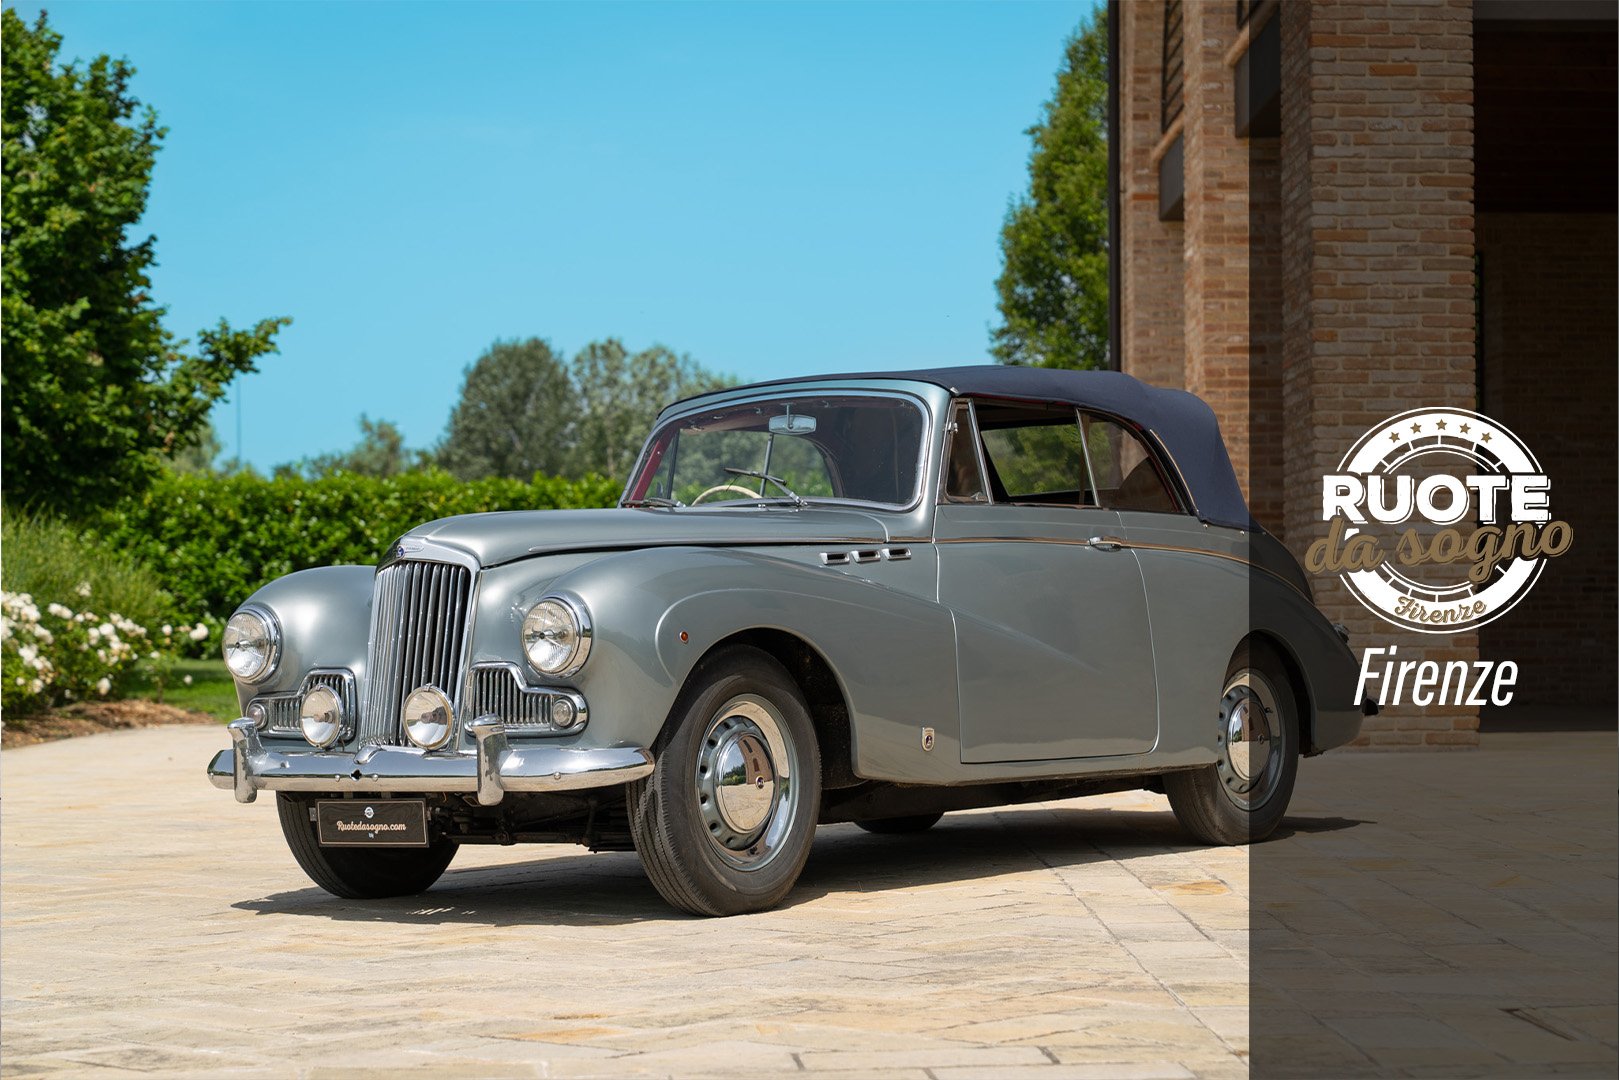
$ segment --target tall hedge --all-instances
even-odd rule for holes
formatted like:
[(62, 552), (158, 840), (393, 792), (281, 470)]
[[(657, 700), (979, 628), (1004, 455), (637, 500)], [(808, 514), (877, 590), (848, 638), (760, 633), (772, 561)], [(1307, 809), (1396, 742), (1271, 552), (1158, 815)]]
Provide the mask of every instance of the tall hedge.
[(430, 472), (384, 478), (339, 474), (319, 479), (166, 475), (141, 495), (118, 504), (98, 518), (96, 528), (113, 545), (151, 567), (188, 616), (222, 618), (263, 583), (296, 570), (332, 564), (375, 564), (391, 542), (414, 526), (436, 518), (485, 511), (603, 507), (613, 505), (620, 490), (617, 482), (597, 477), (574, 481), (538, 476), (531, 482), (496, 478), (464, 483), (444, 473)]

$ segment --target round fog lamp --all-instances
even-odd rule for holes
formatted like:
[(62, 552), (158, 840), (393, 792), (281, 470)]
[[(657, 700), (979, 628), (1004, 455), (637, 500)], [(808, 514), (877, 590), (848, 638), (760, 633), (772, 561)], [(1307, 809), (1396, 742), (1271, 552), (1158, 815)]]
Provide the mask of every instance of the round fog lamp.
[(338, 740), (343, 728), (343, 711), (340, 697), (331, 687), (318, 685), (309, 689), (303, 696), (300, 708), (300, 726), (304, 737), (312, 745), (319, 748), (326, 748)]
[(407, 735), (413, 743), (424, 749), (436, 749), (448, 741), (453, 723), (453, 714), (449, 698), (436, 687), (426, 686), (412, 691), (405, 700), (402, 710), (402, 717)]

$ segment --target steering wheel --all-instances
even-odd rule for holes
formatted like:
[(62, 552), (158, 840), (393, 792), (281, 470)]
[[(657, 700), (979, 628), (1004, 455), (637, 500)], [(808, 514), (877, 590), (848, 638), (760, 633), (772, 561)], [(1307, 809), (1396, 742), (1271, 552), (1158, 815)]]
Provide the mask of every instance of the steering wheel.
[(690, 505), (694, 506), (701, 503), (710, 496), (717, 493), (731, 491), (752, 499), (758, 499), (761, 495), (756, 491), (744, 488), (734, 484), (723, 483), (709, 488), (701, 493), (693, 499)]

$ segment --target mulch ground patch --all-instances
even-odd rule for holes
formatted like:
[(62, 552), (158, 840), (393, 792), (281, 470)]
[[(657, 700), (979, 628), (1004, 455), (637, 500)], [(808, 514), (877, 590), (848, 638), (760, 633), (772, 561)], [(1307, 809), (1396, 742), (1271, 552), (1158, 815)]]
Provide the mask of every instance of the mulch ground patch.
[(210, 714), (139, 699), (115, 701), (75, 703), (53, 711), (6, 722), (0, 733), (0, 748), (7, 749), (66, 738), (115, 730), (178, 724), (219, 724), (218, 720)]

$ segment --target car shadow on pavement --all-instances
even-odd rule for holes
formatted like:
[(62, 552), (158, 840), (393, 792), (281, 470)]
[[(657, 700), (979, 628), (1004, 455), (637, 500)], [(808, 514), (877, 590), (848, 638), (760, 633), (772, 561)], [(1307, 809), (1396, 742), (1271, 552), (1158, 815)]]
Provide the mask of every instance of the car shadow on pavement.
[[(995, 812), (949, 815), (928, 832), (908, 835), (871, 835), (851, 825), (822, 826), (798, 884), (780, 908), (789, 908), (835, 894), (864, 895), (911, 888), (977, 881), (1038, 870), (1081, 869), (1088, 864), (1125, 863), (1137, 858), (1195, 849), (1168, 811), (1014, 807)], [(634, 852), (593, 853), (581, 852), (487, 866), (450, 869), (430, 891), (416, 896), (370, 901), (343, 900), (312, 886), (238, 902), (233, 908), (264, 915), (292, 915), (348, 921), (438, 924), (591, 926), (691, 918), (665, 905), (642, 872)], [(1276, 836), (1338, 830), (1364, 823), (1350, 819), (1288, 817)]]

